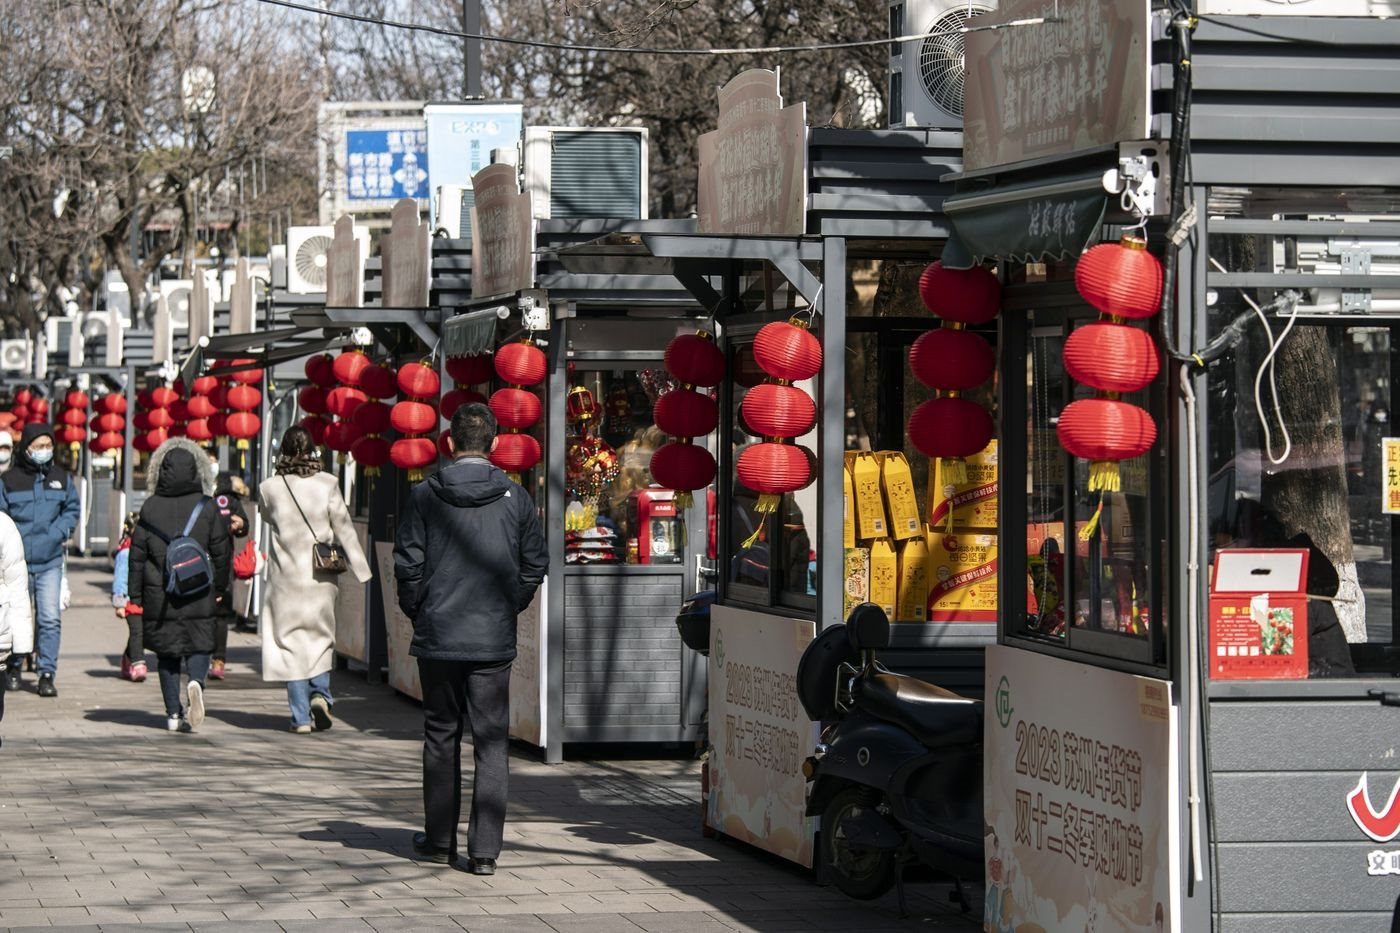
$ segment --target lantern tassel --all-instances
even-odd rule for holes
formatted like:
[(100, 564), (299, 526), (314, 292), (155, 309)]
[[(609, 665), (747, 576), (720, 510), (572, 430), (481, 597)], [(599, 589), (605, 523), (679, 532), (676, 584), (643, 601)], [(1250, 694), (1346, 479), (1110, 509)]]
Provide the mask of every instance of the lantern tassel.
[(1100, 519), (1103, 508), (1104, 500), (1103, 494), (1101, 492), (1098, 504), (1090, 519), (1079, 532), (1078, 536), (1081, 540), (1086, 542), (1090, 541), (1099, 528)]
[(691, 490), (679, 490), (675, 492), (674, 499), (675, 506), (678, 511), (689, 510), (693, 505), (695, 501)]
[(766, 493), (759, 496), (754, 510), (761, 516), (753, 533), (742, 543), (741, 548), (747, 549), (755, 544), (763, 532), (767, 516), (777, 511), (782, 501), (782, 494)]
[(962, 485), (967, 483), (967, 468), (966, 459), (959, 457), (940, 458), (940, 465), (944, 485)]
[(420, 468), (411, 468), (408, 472), (408, 478), (410, 482), (416, 483), (422, 481), (424, 477), (424, 471)]
[(1111, 460), (1097, 460), (1090, 463), (1088, 486), (1089, 491), (1118, 492), (1121, 488), (1121, 478), (1118, 462)]

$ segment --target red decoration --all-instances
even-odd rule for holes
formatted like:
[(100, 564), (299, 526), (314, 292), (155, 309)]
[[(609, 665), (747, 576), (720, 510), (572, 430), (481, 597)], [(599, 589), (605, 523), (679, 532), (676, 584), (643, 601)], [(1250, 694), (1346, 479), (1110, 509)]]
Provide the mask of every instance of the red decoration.
[(365, 403), (368, 399), (365, 393), (358, 389), (344, 386), (338, 386), (330, 391), (327, 397), (327, 411), (337, 417), (342, 419), (350, 417), (359, 406)]
[(105, 432), (98, 435), (94, 440), (92, 444), (93, 449), (100, 454), (110, 450), (119, 449), (123, 447), (125, 442), (124, 437), (121, 433), (111, 432)]
[(29, 404), (30, 415), (44, 416), (47, 415), (50, 409), (48, 400), (43, 398), (34, 398)]
[(435, 430), (438, 423), (438, 415), (432, 405), (416, 401), (401, 401), (393, 406), (390, 417), (391, 423), (395, 430), (407, 435), (422, 434)]
[(716, 386), (724, 379), (725, 367), (724, 355), (708, 332), (701, 331), (693, 334), (681, 334), (671, 340), (666, 349), (664, 358), (666, 369), (684, 385), (708, 387)]
[(327, 401), (325, 389), (312, 385), (301, 388), (298, 393), (298, 407), (308, 414), (323, 414), (327, 412)]
[(412, 362), (399, 367), (397, 377), (397, 385), (402, 396), (421, 399), (437, 397), (440, 387), (440, 378), (432, 367), (420, 362)]
[(327, 389), (334, 386), (336, 380), (334, 370), (334, 359), (327, 354), (318, 354), (307, 359), (304, 368), (305, 376), (314, 384)]
[(74, 446), (81, 445), (86, 438), (86, 430), (83, 426), (77, 425), (66, 424), (56, 430), (56, 437), (58, 441)]
[(352, 421), (338, 420), (329, 424), (325, 432), (324, 441), (325, 445), (337, 453), (339, 462), (345, 462), (344, 454), (349, 451), (353, 444), (361, 435), (361, 431)]
[(384, 464), (388, 462), (390, 454), (390, 443), (384, 438), (377, 435), (369, 435), (357, 439), (350, 448), (350, 453), (359, 464), (364, 467), (367, 475), (377, 475)]
[(145, 445), (144, 449), (148, 451), (153, 451), (157, 448), (169, 438), (169, 434), (167, 430), (163, 428), (157, 428), (147, 432), (140, 437)]
[(187, 414), (196, 419), (207, 419), (216, 414), (218, 410), (206, 395), (195, 395), (187, 404)]
[(1152, 336), (1146, 331), (1123, 324), (1108, 322), (1097, 322), (1076, 328), (1065, 342), (1063, 355), (1066, 371), (1076, 381), (1105, 392), (1128, 393), (1138, 391), (1150, 384), (1160, 372), (1160, 358)]
[(150, 396), (152, 407), (157, 408), (166, 408), (179, 399), (178, 395), (173, 389), (164, 386), (160, 386), (150, 390)]
[(489, 405), (501, 428), (510, 429), (524, 429), (530, 427), (542, 416), (542, 404), (538, 396), (522, 388), (507, 387), (496, 391), (491, 397)]
[(228, 435), (236, 439), (238, 449), (245, 449), (249, 447), (249, 439), (257, 436), (261, 425), (258, 415), (247, 411), (236, 411), (227, 417), (227, 427)]
[(153, 428), (159, 428), (169, 429), (176, 421), (166, 408), (156, 408), (147, 413), (146, 421)]
[(716, 402), (707, 396), (685, 388), (679, 388), (662, 395), (654, 407), (654, 421), (657, 427), (672, 437), (689, 437), (709, 435), (718, 426), (718, 412)]
[(89, 398), (85, 393), (79, 390), (71, 390), (66, 395), (64, 401), (65, 407), (69, 409), (86, 409), (89, 404)]
[(239, 411), (254, 411), (262, 401), (262, 395), (259, 390), (249, 385), (240, 384), (230, 387), (227, 393), (227, 403), (229, 408)]
[(989, 342), (980, 335), (966, 330), (949, 327), (942, 327), (923, 333), (912, 345), (909, 356), (911, 370), (923, 385), (939, 389), (959, 391), (974, 388), (986, 382), (995, 372), (995, 353)]
[(224, 437), (229, 436), (227, 428), (228, 415), (220, 411), (216, 412), (207, 419), (209, 428), (216, 437)]
[(490, 354), (478, 354), (480, 355), (450, 357), (446, 360), (445, 367), (450, 377), (460, 386), (474, 385), (489, 382), (493, 374), (493, 360)]
[(744, 487), (761, 494), (761, 498), (768, 497), (779, 499), (783, 495), (805, 487), (812, 479), (810, 467), (811, 459), (801, 446), (768, 442), (747, 445), (739, 453), (737, 468), (739, 479)]
[(209, 427), (207, 418), (197, 418), (188, 422), (185, 431), (185, 436), (192, 440), (199, 442), (207, 442), (212, 440), (214, 436)]
[(776, 437), (796, 437), (807, 433), (815, 425), (816, 411), (814, 402), (806, 392), (794, 386), (771, 383), (766, 383), (755, 387), (747, 392), (741, 404), (741, 411), (746, 423), (756, 430), (759, 436), (771, 438)]
[(381, 434), (387, 431), (391, 425), (391, 409), (389, 405), (378, 401), (368, 401), (358, 406), (350, 417), (351, 421), (367, 435)]
[(654, 481), (663, 487), (679, 491), (692, 491), (705, 488), (713, 482), (717, 471), (716, 461), (707, 448), (685, 441), (672, 441), (663, 445), (653, 453), (650, 463), (650, 470)]
[(909, 437), (916, 448), (928, 458), (962, 459), (977, 453), (986, 447), (994, 435), (994, 425), (990, 415), (981, 405), (966, 399), (948, 396), (929, 400), (920, 405), (911, 416), (908, 427)]
[(228, 386), (222, 384), (215, 387), (208, 396), (211, 403), (217, 408), (222, 409), (227, 407)]
[(975, 266), (968, 269), (951, 269), (944, 266), (940, 260), (930, 264), (921, 275), (919, 285), (920, 295), (927, 309), (945, 320), (968, 324), (980, 324), (993, 320), (999, 312), (1001, 301), (1001, 285), (996, 275), (985, 267)]
[(496, 449), (489, 455), (492, 463), (501, 469), (513, 474), (520, 474), (534, 467), (541, 459), (541, 449), (538, 441), (532, 435), (511, 432), (498, 435)]
[(66, 408), (60, 417), (63, 424), (78, 426), (84, 426), (87, 422), (87, 416), (85, 411), (80, 408)]
[(112, 413), (105, 413), (98, 416), (94, 421), (94, 428), (100, 432), (120, 432), (124, 430), (126, 422), (125, 418), (121, 415)]
[(329, 420), (318, 415), (310, 415), (300, 420), (299, 425), (307, 430), (316, 444), (320, 445), (326, 443), (327, 433), (331, 425)]
[(207, 395), (215, 389), (220, 383), (217, 377), (211, 376), (202, 376), (195, 379), (192, 384), (192, 387), (194, 395)]
[(359, 387), (369, 398), (380, 399), (391, 397), (397, 393), (397, 383), (396, 376), (393, 370), (384, 366), (377, 365), (364, 369), (359, 375)]
[(1093, 461), (1116, 461), (1136, 458), (1146, 453), (1156, 440), (1156, 424), (1149, 413), (1132, 404), (1111, 399), (1091, 398), (1074, 401), (1063, 409), (1057, 422), (1057, 434), (1063, 448), (1073, 456)]
[(238, 367), (228, 376), (232, 382), (245, 385), (254, 385), (262, 381), (263, 375), (263, 370), (259, 368), (242, 368), (251, 367), (257, 362), (253, 359), (237, 359), (230, 362), (230, 367)]
[(434, 462), (437, 456), (437, 447), (432, 439), (425, 437), (407, 437), (395, 441), (390, 448), (390, 458), (398, 468), (407, 470), (410, 481), (417, 482), (423, 478), (423, 467)]
[(359, 387), (362, 374), (373, 365), (367, 355), (359, 349), (351, 349), (343, 352), (336, 358), (333, 364), (333, 371), (336, 378), (342, 384), (354, 387)]
[(565, 412), (567, 422), (572, 425), (581, 425), (597, 419), (600, 413), (600, 409), (592, 391), (585, 386), (575, 386), (570, 389), (565, 401)]
[(439, 436), (437, 446), (440, 456), (446, 459), (451, 459), (454, 454), (451, 444), (451, 434), (450, 429), (444, 429)]
[(128, 411), (128, 404), (126, 398), (122, 395), (115, 393), (110, 393), (98, 399), (95, 406), (97, 410), (105, 413), (124, 414)]
[(759, 366), (771, 377), (791, 382), (797, 382), (812, 378), (820, 371), (822, 363), (822, 349), (819, 341), (810, 331), (804, 322), (796, 319), (783, 322), (773, 322), (763, 327), (756, 336), (753, 345), (753, 355)]
[(494, 363), (496, 372), (503, 382), (511, 385), (528, 386), (537, 384), (544, 380), (547, 369), (547, 362), (544, 353), (530, 341), (522, 341), (504, 345), (496, 351)]
[(1092, 306), (1104, 313), (1122, 318), (1137, 319), (1149, 318), (1159, 312), (1163, 286), (1163, 271), (1160, 262), (1146, 250), (1146, 240), (1132, 235), (1124, 235), (1117, 244), (1105, 243), (1094, 246), (1079, 257), (1075, 270), (1075, 285), (1081, 296)]
[(466, 404), (479, 403), (483, 404), (487, 403), (487, 398), (477, 391), (457, 388), (445, 393), (442, 397), (440, 403), (442, 417), (450, 419), (457, 409)]
[(22, 388), (14, 393), (14, 402), (18, 405), (23, 405), (27, 407), (34, 397), (33, 392), (27, 388)]

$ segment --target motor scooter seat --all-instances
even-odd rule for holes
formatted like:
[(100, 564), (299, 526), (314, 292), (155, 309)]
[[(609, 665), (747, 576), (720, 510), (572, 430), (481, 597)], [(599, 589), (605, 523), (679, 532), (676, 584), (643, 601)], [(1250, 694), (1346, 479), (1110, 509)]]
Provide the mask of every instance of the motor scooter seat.
[(931, 748), (978, 742), (982, 736), (981, 703), (946, 689), (909, 676), (884, 672), (871, 672), (860, 678), (855, 701), (862, 710), (880, 719), (903, 727), (925, 746)]

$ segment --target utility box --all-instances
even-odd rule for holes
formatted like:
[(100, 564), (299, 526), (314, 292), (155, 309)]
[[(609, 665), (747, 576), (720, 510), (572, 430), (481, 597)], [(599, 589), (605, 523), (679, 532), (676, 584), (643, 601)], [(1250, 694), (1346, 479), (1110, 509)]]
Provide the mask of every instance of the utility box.
[(1209, 600), (1209, 655), (1212, 680), (1304, 679), (1308, 676), (1306, 584), (1309, 552), (1305, 549), (1221, 549), (1214, 559)]

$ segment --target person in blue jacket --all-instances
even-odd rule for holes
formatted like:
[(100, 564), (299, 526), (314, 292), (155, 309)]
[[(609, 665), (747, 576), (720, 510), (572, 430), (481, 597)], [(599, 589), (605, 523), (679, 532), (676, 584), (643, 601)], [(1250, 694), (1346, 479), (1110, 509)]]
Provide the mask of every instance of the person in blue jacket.
[[(51, 425), (31, 424), (24, 426), (14, 463), (0, 478), (0, 509), (11, 517), (23, 538), (30, 593), (35, 607), (38, 684), (37, 694), (44, 697), (57, 697), (55, 682), (60, 643), (60, 604), (66, 540), (75, 529), (80, 517), (79, 492), (68, 472), (54, 462), (55, 443)], [(19, 690), (22, 661), (12, 655), (5, 676), (5, 689)]]

